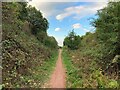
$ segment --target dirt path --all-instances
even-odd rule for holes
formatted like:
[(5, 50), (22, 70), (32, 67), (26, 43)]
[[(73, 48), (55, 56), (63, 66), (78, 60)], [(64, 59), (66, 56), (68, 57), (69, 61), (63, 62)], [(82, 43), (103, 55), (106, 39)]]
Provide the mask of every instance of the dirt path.
[(65, 76), (66, 78), (65, 69), (62, 63), (62, 60), (61, 55), (62, 51), (60, 48), (59, 53), (58, 60), (57, 60), (55, 69), (52, 74), (50, 78), (50, 83), (49, 81), (50, 87), (51, 88), (65, 88), (66, 87), (66, 83)]

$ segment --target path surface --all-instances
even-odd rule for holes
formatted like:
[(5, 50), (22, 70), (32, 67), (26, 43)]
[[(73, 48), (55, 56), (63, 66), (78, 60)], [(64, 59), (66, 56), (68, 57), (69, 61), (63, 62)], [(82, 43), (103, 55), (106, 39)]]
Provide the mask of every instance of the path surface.
[(62, 51), (60, 48), (59, 53), (58, 60), (57, 60), (55, 69), (52, 74), (50, 78), (50, 88), (65, 88), (66, 86), (66, 78), (65, 69), (62, 63), (62, 60), (61, 55)]

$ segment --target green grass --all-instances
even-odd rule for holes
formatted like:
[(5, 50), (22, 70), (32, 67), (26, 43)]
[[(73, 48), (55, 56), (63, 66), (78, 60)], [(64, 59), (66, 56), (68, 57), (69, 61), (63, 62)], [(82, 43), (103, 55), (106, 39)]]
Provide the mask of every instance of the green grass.
[[(27, 87), (40, 88), (42, 85), (43, 87), (43, 84), (49, 80), (49, 76), (50, 76), (56, 64), (56, 61), (58, 57), (58, 51), (55, 51), (50, 59), (45, 61), (41, 66), (39, 65), (40, 66), (35, 65), (37, 66), (30, 70), (31, 74), (32, 73), (29, 77), (29, 75), (24, 75), (26, 76), (21, 77), (21, 82), (22, 82), (26, 83), (21, 87)], [(16, 85), (16, 87), (19, 87), (19, 85)]]
[(77, 69), (77, 68), (73, 66), (72, 62), (68, 54), (65, 50), (66, 49), (63, 49), (62, 56), (64, 65), (65, 65), (67, 73), (67, 83), (66, 81), (67, 85), (66, 87), (69, 88), (77, 88), (82, 87), (82, 76), (79, 74), (77, 73), (80, 72), (80, 69)]
[[(101, 89), (110, 88), (119, 88), (119, 82), (118, 82), (115, 80), (110, 79), (106, 76), (102, 74), (100, 69), (97, 67), (96, 66), (96, 62), (94, 60), (88, 61), (87, 62), (87, 57), (83, 63), (83, 61), (81, 61), (82, 58), (83, 58), (80, 52), (79, 54), (78, 51), (74, 52), (75, 51), (70, 51), (65, 48), (63, 48), (63, 52), (62, 54), (63, 58), (63, 62), (66, 68), (67, 74), (67, 88), (97, 88)], [(80, 60), (80, 61), (79, 61), (76, 63), (75, 63), (77, 59), (78, 57)], [(74, 56), (74, 59), (72, 59), (71, 55)], [(77, 54), (78, 52), (79, 56)], [(84, 56), (86, 57), (88, 56)], [(87, 64), (87, 68), (86, 66)]]

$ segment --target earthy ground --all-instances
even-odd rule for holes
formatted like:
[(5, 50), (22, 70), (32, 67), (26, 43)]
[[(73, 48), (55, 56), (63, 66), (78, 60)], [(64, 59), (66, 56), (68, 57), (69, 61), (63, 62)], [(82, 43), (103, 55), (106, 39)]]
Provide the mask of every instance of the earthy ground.
[(65, 88), (66, 86), (66, 76), (65, 69), (62, 63), (62, 60), (61, 55), (62, 51), (60, 48), (59, 53), (58, 59), (56, 63), (55, 69), (52, 74), (50, 78), (50, 82), (49, 80), (48, 83), (45, 84), (44, 87), (45, 88), (49, 88), (47, 87), (52, 88)]

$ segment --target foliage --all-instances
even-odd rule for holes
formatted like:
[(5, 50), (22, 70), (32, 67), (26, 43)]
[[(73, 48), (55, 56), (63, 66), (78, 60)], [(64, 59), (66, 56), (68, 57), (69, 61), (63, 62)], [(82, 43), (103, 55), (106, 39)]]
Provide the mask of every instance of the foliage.
[(45, 61), (40, 65), (38, 65), (31, 69), (30, 70), (31, 75), (27, 76), (25, 75), (21, 77), (21, 82), (26, 82), (27, 84), (28, 85), (22, 84), (21, 88), (22, 87), (24, 87), (28, 86), (32, 88), (35, 88), (33, 87), (37, 88), (42, 87), (43, 88), (45, 83), (47, 82), (50, 77), (51, 74), (55, 66), (56, 61), (58, 56), (58, 51), (54, 51), (56, 52), (52, 52), (52, 56), (49, 58), (50, 59)]
[(62, 58), (63, 58), (63, 62), (65, 66), (67, 73), (66, 71), (67, 75), (67, 83), (66, 81), (67, 85), (67, 88), (81, 88), (83, 85), (82, 80), (82, 76), (77, 73), (81, 71), (75, 67), (72, 63), (71, 59), (68, 54), (67, 49), (66, 47), (63, 47)]
[[(119, 84), (120, 68), (119, 57), (118, 57), (120, 54), (120, 37), (119, 22), (120, 17), (118, 9), (120, 6), (120, 2), (109, 2), (107, 6), (108, 7), (102, 8), (104, 9), (99, 10), (97, 14), (98, 18), (93, 20), (92, 24), (96, 29), (94, 33), (88, 32), (84, 36), (80, 37), (79, 49), (77, 50), (73, 50), (67, 49), (67, 51), (71, 60), (67, 59), (69, 61), (64, 61), (67, 62), (72, 62), (72, 65), (78, 69), (79, 70), (73, 73), (77, 73), (75, 74), (80, 77), (76, 78), (79, 82), (79, 79), (77, 78), (81, 78), (82, 75), (82, 87), (97, 88), (119, 88), (120, 82)], [(70, 42), (68, 37), (66, 37), (64, 41), (64, 45), (66, 46), (71, 43)], [(74, 78), (71, 80), (68, 81), (72, 82), (71, 87), (73, 83), (72, 81), (73, 80), (75, 81)], [(81, 85), (81, 84), (77, 86), (80, 87)], [(74, 35), (72, 32), (71, 34), (74, 36)], [(71, 76), (74, 77), (75, 77), (75, 75)], [(68, 46), (72, 46), (72, 44)], [(62, 55), (65, 57), (67, 56)], [(75, 46), (74, 44), (73, 46)], [(69, 73), (69, 70), (68, 71)]]
[(75, 32), (73, 31), (71, 32), (70, 32), (68, 36), (65, 38), (63, 44), (64, 42), (64, 46), (67, 46), (69, 48), (75, 50), (73, 49), (78, 49), (79, 47), (80, 41), (80, 37), (75, 35)]
[[(46, 31), (48, 27), (48, 23), (46, 19), (42, 16), (41, 12), (32, 7), (27, 7), (25, 2), (20, 3), (18, 2), (3, 2), (2, 5), (2, 15), (3, 13), (2, 20), (3, 37), (2, 40), (3, 46), (2, 50), (3, 56), (2, 62), (3, 70), (3, 81), (4, 87), (12, 87), (10, 88), (17, 87), (30, 87), (31, 84), (35, 87), (34, 83), (37, 83), (37, 79), (33, 78), (34, 79), (33, 81), (29, 80), (28, 79), (29, 76), (33, 76), (33, 72), (31, 70), (38, 67), (39, 65), (39, 67), (45, 62), (47, 63), (49, 59), (54, 61), (52, 56), (53, 52), (57, 51), (57, 47), (56, 40), (52, 38), (48, 39), (48, 44), (49, 42), (55, 44), (52, 46), (45, 46), (43, 41), (41, 41), (46, 39), (43, 37), (49, 38)], [(34, 34), (30, 31), (34, 30), (33, 29), (38, 31), (36, 32), (38, 33)], [(42, 37), (38, 36), (42, 34), (42, 32), (44, 36)], [(43, 75), (45, 75), (44, 72), (39, 72)], [(44, 82), (40, 82), (40, 86), (42, 83)], [(46, 79), (44, 78), (42, 81), (43, 81)], [(32, 9), (31, 10), (31, 11), (28, 10)], [(27, 13), (26, 11), (27, 9)], [(52, 47), (52, 51), (51, 49)]]
[(32, 33), (36, 35), (37, 34), (42, 31), (46, 32), (46, 31), (48, 28), (48, 23), (47, 19), (43, 17), (40, 11), (38, 11), (35, 7), (29, 6), (27, 9), (28, 14), (27, 21), (31, 23), (32, 25)]
[(18, 2), (20, 6), (21, 10), (20, 8), (18, 18), (19, 19), (23, 21), (27, 19), (28, 12), (27, 11), (27, 2)]
[[(106, 7), (103, 9), (98, 11), (97, 16), (98, 14), (98, 18), (97, 19), (93, 21), (93, 24), (96, 28), (96, 32), (95, 32), (97, 39), (96, 37), (97, 41), (98, 45), (99, 43), (99, 48), (102, 50), (98, 51), (100, 50), (97, 51), (100, 52), (101, 56), (100, 55), (101, 61), (99, 58), (99, 62), (103, 63), (104, 61), (104, 65), (103, 66), (109, 63), (111, 63), (111, 61), (116, 55), (120, 55), (120, 30), (118, 29), (119, 25), (119, 24), (118, 20), (120, 19), (119, 15), (118, 11), (119, 13), (118, 9), (120, 6), (120, 2), (109, 2), (107, 7)], [(103, 48), (105, 49), (102, 49)]]
[[(88, 56), (92, 58), (97, 62), (98, 66), (102, 69), (104, 73), (109, 73), (115, 74), (114, 77), (114, 78), (118, 76), (117, 73), (119, 72), (120, 68), (120, 67), (118, 67), (120, 64), (119, 62), (115, 62), (117, 63), (116, 65), (112, 65), (113, 58), (120, 54), (119, 52), (120, 46), (120, 31), (118, 29), (119, 22), (118, 21), (120, 17), (119, 18), (118, 12), (118, 8), (120, 4), (120, 2), (109, 2), (107, 6), (103, 9), (99, 10), (97, 14), (98, 16), (98, 18), (93, 20), (92, 24), (96, 27), (96, 31), (93, 33), (85, 33), (87, 34), (81, 37), (80, 50), (83, 54)], [(109, 76), (111, 76), (110, 74)]]
[(103, 75), (102, 70), (98, 67), (96, 62), (95, 62), (93, 58), (90, 57), (85, 55), (81, 52), (78, 51), (80, 50), (69, 50), (68, 48), (64, 47), (63, 48), (63, 52), (62, 54), (63, 58), (63, 62), (66, 68), (67, 78), (67, 88), (98, 88), (102, 89), (109, 88), (119, 88), (119, 83), (115, 80), (109, 78), (105, 75)]
[(44, 41), (44, 45), (51, 48), (52, 49), (56, 49), (57, 47), (57, 42), (54, 37), (50, 36), (52, 37), (47, 37)]
[(108, 83), (110, 89), (111, 88), (115, 88), (119, 87), (119, 86), (118, 82), (114, 80), (110, 80), (109, 85)]

